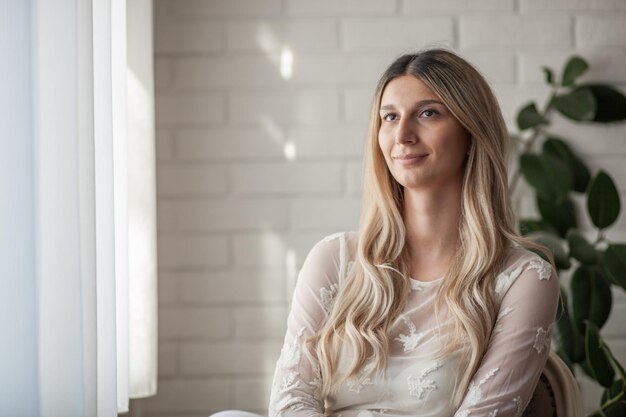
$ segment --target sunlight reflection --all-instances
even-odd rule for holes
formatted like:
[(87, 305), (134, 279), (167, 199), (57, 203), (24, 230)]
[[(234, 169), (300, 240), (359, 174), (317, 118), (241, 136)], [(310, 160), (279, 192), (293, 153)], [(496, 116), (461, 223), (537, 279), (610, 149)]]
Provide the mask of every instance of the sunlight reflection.
[(280, 70), (281, 76), (285, 79), (290, 79), (293, 74), (293, 65), (294, 57), (292, 51), (288, 48), (284, 48), (281, 54), (280, 65)]
[(284, 145), (283, 151), (286, 158), (291, 161), (296, 159), (296, 148), (295, 143), (292, 142), (294, 141), (287, 141)]

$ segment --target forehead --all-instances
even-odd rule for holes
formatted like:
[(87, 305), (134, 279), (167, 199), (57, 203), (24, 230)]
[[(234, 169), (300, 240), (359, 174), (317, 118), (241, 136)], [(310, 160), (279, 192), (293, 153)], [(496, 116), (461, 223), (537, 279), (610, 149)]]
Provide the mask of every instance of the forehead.
[(396, 104), (400, 104), (404, 102), (413, 103), (416, 101), (429, 99), (436, 100), (440, 100), (440, 98), (425, 84), (417, 78), (411, 75), (405, 75), (395, 78), (388, 82), (383, 91), (381, 98), (381, 106)]

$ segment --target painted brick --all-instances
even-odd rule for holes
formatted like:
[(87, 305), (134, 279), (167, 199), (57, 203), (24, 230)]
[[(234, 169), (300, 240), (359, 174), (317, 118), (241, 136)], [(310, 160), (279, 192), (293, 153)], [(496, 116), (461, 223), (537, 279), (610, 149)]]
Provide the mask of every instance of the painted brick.
[(221, 22), (214, 20), (197, 20), (193, 21), (177, 21), (159, 22), (155, 27), (155, 33), (154, 46), (156, 54), (174, 54), (207, 53), (217, 52), (223, 49), (225, 43), (224, 36), (224, 28)]
[(189, 303), (230, 304), (235, 303), (272, 303), (283, 302), (287, 300), (285, 289), (285, 269), (255, 269), (251, 270), (232, 270), (215, 272), (193, 273), (189, 272), (181, 273), (179, 278), (180, 284), (180, 298), (182, 302)]
[(267, 410), (272, 384), (272, 377), (267, 377), (263, 378), (247, 378), (236, 381), (234, 385), (235, 408), (242, 410), (262, 410), (263, 415), (267, 415)]
[(177, 353), (177, 348), (175, 343), (160, 341), (158, 348), (158, 371), (159, 377), (169, 377), (174, 375), (178, 372)]
[(355, 196), (360, 197), (362, 194), (362, 188), (363, 166), (362, 162), (352, 162), (347, 164), (346, 174), (347, 178), (347, 194), (351, 196)]
[(571, 56), (576, 55), (582, 56), (590, 65), (589, 71), (580, 78), (580, 82), (621, 83), (626, 83), (626, 58), (620, 49), (608, 50), (604, 48), (602, 49), (588, 49), (580, 51), (561, 51), (563, 50), (522, 52), (520, 56), (521, 72), (520, 70), (521, 82), (525, 84), (532, 83), (544, 83), (544, 78), (541, 66), (545, 65), (553, 69), (559, 80), (561, 76), (564, 65)]
[(624, 323), (624, 317), (626, 317), (626, 303), (622, 302), (617, 302), (617, 300), (614, 300), (611, 313), (608, 320), (603, 327), (601, 332), (603, 337), (607, 338), (609, 337), (618, 338), (622, 337), (626, 332), (626, 327)]
[(545, 47), (550, 46), (569, 47), (573, 45), (570, 32), (572, 23), (570, 17), (559, 15), (550, 16), (536, 15), (531, 16), (492, 15), (488, 16), (460, 16), (459, 21), (459, 37), (461, 47), (514, 46), (540, 46)]
[(358, 51), (387, 50), (391, 48), (398, 53), (403, 51), (410, 52), (420, 49), (426, 46), (454, 46), (454, 30), (452, 17), (406, 18), (378, 18), (347, 18), (342, 22), (341, 31), (341, 41), (344, 48), (349, 51)]
[(245, 16), (276, 15), (280, 13), (281, 5), (281, 0), (239, 0), (235, 1), (229, 0), (156, 0), (157, 3), (165, 3), (159, 6), (162, 10), (174, 19), (193, 19), (201, 17), (234, 16)]
[(233, 191), (238, 194), (266, 195), (287, 194), (297, 195), (316, 194), (338, 194), (343, 190), (342, 173), (342, 167), (340, 163), (326, 163), (322, 162), (312, 163), (290, 161), (283, 163), (252, 163), (232, 165), (230, 173)]
[(317, 19), (302, 18), (296, 19), (236, 20), (227, 22), (226, 30), (227, 34), (227, 46), (230, 51), (281, 51), (287, 48), (299, 52), (305, 50), (325, 50), (337, 48), (337, 25), (333, 19)]
[(318, 199), (304, 198), (291, 202), (291, 221), (294, 229), (299, 230), (306, 230), (326, 228), (334, 228), (340, 230), (352, 230), (358, 228), (358, 221), (360, 213), (360, 200), (355, 198), (329, 199), (316, 198)]
[(233, 332), (233, 321), (231, 311), (226, 308), (175, 307), (161, 307), (159, 310), (159, 338), (166, 340), (209, 339), (225, 339), (231, 336)]
[(172, 203), (167, 201), (159, 200), (157, 203), (157, 231), (170, 231), (175, 229), (176, 216), (174, 207)]
[(279, 356), (282, 344), (277, 342), (254, 342), (247, 341), (240, 343), (184, 343), (180, 345), (181, 359), (181, 372), (186, 375), (215, 375), (219, 374), (226, 375), (268, 375), (274, 372), (275, 364)]
[(362, 127), (362, 131), (366, 133), (370, 114), (371, 107), (374, 96), (374, 87), (369, 88), (359, 89), (346, 89), (343, 102), (345, 119), (349, 124)]
[(576, 38), (577, 46), (583, 48), (620, 46), (621, 47), (626, 46), (626, 13), (620, 14), (613, 14), (609, 16), (582, 16), (577, 18), (576, 31)]
[(295, 126), (301, 125), (310, 126), (324, 126), (338, 122), (339, 116), (338, 94), (331, 90), (320, 89), (316, 90), (301, 90), (293, 93), (273, 92), (243, 92), (231, 93), (229, 104), (229, 114), (232, 122), (242, 124), (258, 124), (271, 131), (278, 130), (284, 125)]
[(509, 132), (518, 132), (516, 121), (517, 114), (521, 108), (531, 101), (535, 101), (539, 106), (543, 106), (544, 101), (547, 100), (549, 92), (542, 86), (537, 85), (523, 86), (493, 83), (491, 86), (501, 108), (502, 113), (508, 128)]
[(230, 256), (228, 242), (225, 237), (207, 236), (182, 236), (160, 235), (158, 241), (158, 256), (159, 268), (175, 267), (180, 268), (209, 267), (221, 267), (229, 265)]
[(220, 409), (227, 409), (231, 407), (233, 402), (231, 384), (220, 377), (215, 379), (190, 379), (160, 380), (157, 395), (146, 399), (142, 401), (144, 411), (149, 412), (193, 412)]
[(195, 231), (203, 230), (214, 231), (255, 230), (270, 228), (275, 231), (287, 228), (288, 222), (286, 205), (283, 201), (265, 198), (267, 199), (241, 199), (237, 200), (223, 199), (208, 201), (201, 200), (197, 201), (182, 201), (177, 204), (177, 225), (180, 230)]
[(552, 0), (548, 1), (542, 0), (520, 0), (519, 8), (521, 12), (532, 12), (555, 11), (569, 12), (578, 11), (609, 11), (626, 10), (626, 3), (622, 0)]
[(266, 232), (262, 234), (256, 234), (240, 235), (233, 237), (233, 246), (235, 265), (243, 267), (282, 267), (289, 266), (289, 262), (293, 262), (295, 267), (300, 268), (307, 254), (316, 242), (326, 235), (336, 232), (341, 229), (333, 229), (327, 228), (321, 229), (313, 233), (298, 235), (282, 235), (275, 233)]
[(461, 13), (466, 14), (470, 13), (499, 12), (514, 12), (514, 0), (481, 0), (477, 1), (457, 0), (441, 0), (436, 2), (432, 2), (427, 0), (402, 0), (402, 9), (405, 14), (417, 14), (421, 15), (438, 13), (455, 15)]
[(284, 159), (284, 148), (289, 136), (283, 130), (277, 131), (270, 131), (260, 128), (238, 128), (230, 127), (225, 128), (191, 129), (179, 132), (175, 137), (177, 156), (184, 160), (215, 160), (220, 161), (224, 160), (269, 159)]
[(604, 171), (612, 177), (618, 190), (620, 190), (624, 195), (626, 192), (626, 166), (624, 163), (624, 154), (617, 153), (612, 155), (596, 156), (588, 156), (584, 158), (585, 162), (593, 176), (601, 170)]
[(182, 131), (176, 134), (175, 139), (177, 158), (185, 160), (238, 161), (243, 161), (264, 159), (278, 161), (286, 161), (286, 149), (291, 146), (295, 149), (295, 160), (325, 157), (360, 157), (363, 150), (366, 126), (359, 128), (339, 126), (330, 127), (303, 127), (277, 131), (270, 131), (260, 128), (236, 128), (192, 129)]
[(224, 98), (221, 94), (215, 93), (193, 94), (185, 94), (169, 95), (157, 94), (155, 99), (156, 107), (156, 120), (157, 126), (186, 126), (209, 125), (223, 122), (225, 117), (224, 108)]
[(516, 79), (516, 70), (515, 53), (508, 48), (497, 48), (485, 50), (472, 48), (458, 51), (457, 52), (466, 59), (483, 74), (489, 83), (515, 83)]
[(172, 132), (166, 129), (160, 128), (155, 131), (155, 147), (156, 157), (157, 161), (162, 161), (167, 160), (173, 157), (173, 145)]
[(156, 57), (154, 60), (154, 75), (155, 89), (159, 91), (163, 91), (170, 87), (172, 77), (172, 63), (170, 59)]
[(347, 55), (343, 53), (335, 53), (299, 54), (294, 57), (293, 75), (290, 81), (294, 84), (303, 85), (339, 85), (343, 86), (358, 85), (372, 86), (376, 84), (379, 78), (389, 64), (398, 55), (394, 53), (365, 54), (357, 53)]
[(164, 305), (171, 305), (178, 302), (178, 284), (175, 275), (165, 272), (158, 272), (158, 300), (159, 306)]
[(176, 164), (167, 164), (161, 163), (157, 172), (157, 190), (159, 196), (211, 195), (223, 194), (227, 191), (226, 178), (226, 166), (211, 164), (192, 164), (188, 165)]
[(174, 62), (174, 73), (173, 88), (182, 91), (193, 91), (211, 88), (268, 86), (280, 86), (283, 80), (280, 74), (279, 56), (254, 55), (254, 56), (228, 56), (181, 58)]
[(333, 16), (338, 15), (358, 15), (369, 14), (374, 15), (393, 14), (396, 9), (396, 0), (318, 0), (314, 1), (306, 0), (287, 0), (287, 13), (291, 15), (329, 15)]
[(591, 124), (577, 123), (564, 118), (557, 114), (554, 114), (550, 131), (565, 139), (575, 153), (584, 159), (583, 155), (591, 156), (597, 155), (601, 164), (601, 155), (622, 155), (626, 153), (626, 149), (620, 145), (623, 141), (626, 134), (626, 127), (622, 124), (617, 123), (602, 125), (604, 124)]
[(365, 144), (366, 132), (366, 126), (358, 127), (348, 126), (350, 127), (339, 126), (330, 128), (314, 128), (310, 129), (302, 128), (292, 130), (289, 135), (295, 145), (296, 153), (296, 158), (343, 157), (354, 157), (361, 158)]
[(282, 341), (285, 335), (288, 311), (285, 306), (264, 306), (260, 307), (240, 307), (235, 309), (235, 338), (240, 339), (271, 340)]

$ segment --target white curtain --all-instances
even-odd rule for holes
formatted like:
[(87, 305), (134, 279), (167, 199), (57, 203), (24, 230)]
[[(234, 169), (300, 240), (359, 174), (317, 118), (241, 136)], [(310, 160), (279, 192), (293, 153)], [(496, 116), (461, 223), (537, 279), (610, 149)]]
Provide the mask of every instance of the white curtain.
[[(0, 212), (3, 229), (11, 231), (18, 258), (3, 250), (0, 261), (12, 271), (2, 283), (4, 315), (20, 314), (20, 329), (10, 320), (0, 321), (7, 343), (24, 344), (27, 350), (2, 349), (8, 358), (0, 363), (3, 389), (0, 393), (0, 414), (15, 416), (111, 416), (128, 410), (128, 398), (151, 395), (156, 392), (156, 240), (151, 19), (151, 1), (141, 0), (33, 0), (0, 0), (0, 22), (5, 22), (0, 31), (11, 29), (11, 39), (0, 36), (0, 61), (9, 66), (0, 82), (11, 86), (0, 97), (0, 106), (12, 120), (2, 143), (2, 153), (25, 163), (4, 165), (19, 179), (0, 183), (5, 198), (18, 200)], [(11, 241), (2, 239), (2, 248), (8, 248)], [(8, 390), (12, 381), (20, 382)]]

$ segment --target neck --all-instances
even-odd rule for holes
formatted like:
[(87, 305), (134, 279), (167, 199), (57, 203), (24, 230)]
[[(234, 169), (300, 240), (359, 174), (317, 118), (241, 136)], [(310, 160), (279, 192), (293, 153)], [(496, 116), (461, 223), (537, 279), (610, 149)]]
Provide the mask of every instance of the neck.
[(435, 189), (404, 189), (404, 219), (407, 235), (407, 241), (410, 249), (411, 259), (415, 264), (448, 263), (454, 256), (458, 247), (459, 235), (458, 227), (461, 214), (461, 183), (452, 183), (444, 187)]

